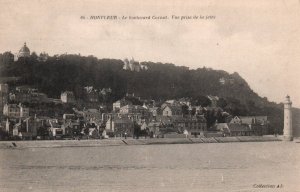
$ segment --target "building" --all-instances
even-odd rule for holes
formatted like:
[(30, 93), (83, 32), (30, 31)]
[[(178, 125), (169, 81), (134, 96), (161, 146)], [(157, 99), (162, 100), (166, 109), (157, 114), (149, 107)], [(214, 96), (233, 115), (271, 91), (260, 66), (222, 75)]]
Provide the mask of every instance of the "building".
[(246, 125), (251, 128), (252, 131), (253, 129), (254, 134), (257, 135), (261, 136), (262, 135), (267, 135), (269, 130), (269, 124), (268, 117), (266, 116), (235, 116), (235, 117), (231, 119), (230, 124), (235, 124)]
[(28, 132), (19, 132), (18, 137), (23, 140), (32, 140), (34, 137), (32, 133)]
[(219, 83), (223, 85), (224, 85), (226, 81), (224, 77), (223, 77), (219, 79)]
[(256, 124), (260, 124), (265, 125), (263, 124), (268, 124), (268, 117), (266, 116), (235, 116), (230, 122), (230, 123), (241, 124), (249, 124), (247, 125)]
[(188, 98), (182, 98), (177, 101), (182, 105), (185, 105), (190, 107), (191, 105), (191, 100)]
[(13, 126), (12, 124), (12, 132), (11, 129), (11, 122), (7, 121), (9, 120), (7, 118), (6, 125), (6, 129), (9, 134), (10, 135), (14, 137), (18, 137), (21, 139), (27, 140), (31, 140), (37, 137), (37, 131), (40, 126), (41, 126), (41, 122), (36, 119), (37, 118), (28, 117), (23, 120), (19, 119)]
[(231, 136), (250, 136), (254, 135), (254, 130), (253, 130), (248, 126), (244, 124), (236, 124), (230, 123), (228, 124), (229, 134)]
[(148, 70), (150, 68), (148, 66), (141, 64), (140, 63), (141, 70)]
[(17, 56), (19, 57), (17, 58), (23, 58), (30, 57), (30, 51), (28, 47), (27, 48), (26, 43), (25, 41), (24, 45), (19, 51)]
[(194, 107), (195, 111), (195, 115), (202, 115), (203, 113), (203, 107), (201, 106), (196, 106)]
[(63, 114), (63, 120), (67, 121), (68, 120), (75, 120), (76, 116), (75, 114)]
[(223, 133), (223, 136), (230, 136), (230, 130), (228, 126), (228, 123), (216, 123), (214, 126), (214, 130), (219, 131)]
[(11, 136), (18, 137), (21, 129), (21, 122), (17, 123), (13, 126), (13, 135)]
[(156, 135), (158, 135), (160, 131), (161, 123), (157, 121), (153, 120), (152, 121), (148, 123), (147, 128), (149, 129), (150, 137), (156, 137)]
[(18, 92), (23, 93), (33, 93), (38, 91), (38, 89), (25, 85), (21, 86), (18, 86), (14, 89)]
[(11, 118), (25, 118), (29, 117), (29, 108), (24, 106), (20, 104), (19, 105), (15, 104), (5, 104), (3, 108), (3, 115), (4, 115)]
[(0, 113), (1, 115), (3, 113), (3, 109), (4, 105), (8, 102), (8, 94), (9, 96), (8, 91), (9, 93), (8, 88), (8, 84), (0, 84)]
[(84, 87), (84, 88), (86, 92), (86, 98), (88, 102), (95, 103), (99, 101), (99, 95), (97, 90), (92, 87), (94, 86), (86, 86), (88, 87)]
[(180, 106), (180, 103), (176, 100), (167, 100), (161, 105), (161, 109), (165, 108), (167, 106), (171, 105), (176, 106)]
[(113, 119), (119, 116), (118, 115), (117, 113), (102, 113), (101, 116), (101, 121), (106, 123), (109, 119)]
[(181, 116), (183, 115), (181, 106), (173, 105), (168, 105), (164, 107), (162, 111), (162, 115), (165, 116), (171, 117), (176, 116)]
[(132, 104), (131, 102), (126, 100), (127, 99), (122, 99), (120, 100), (119, 100), (113, 103), (113, 111), (119, 111), (121, 107), (125, 106), (126, 105), (131, 105), (129, 104), (133, 105)]
[(99, 139), (100, 137), (99, 130), (96, 128), (89, 128), (89, 134), (88, 132), (89, 138), (95, 139)]
[(109, 96), (110, 94), (111, 96), (112, 90), (111, 88), (102, 88), (104, 89), (100, 90), (99, 94), (100, 98), (98, 98), (103, 100), (101, 101), (105, 101), (103, 102), (107, 101), (107, 100)]
[(162, 116), (157, 116), (156, 121), (159, 122), (160, 122), (161, 127), (168, 128), (172, 128), (174, 127), (173, 122), (174, 118), (168, 117), (170, 116), (166, 116), (160, 115)]
[(0, 92), (4, 93), (8, 93), (8, 84), (0, 84)]
[(148, 66), (140, 64), (140, 63), (135, 61), (133, 58), (130, 60), (129, 61), (126, 57), (123, 62), (124, 64), (123, 69), (126, 70), (132, 71), (139, 72), (142, 70), (148, 70)]
[(50, 131), (49, 129), (50, 134), (49, 135), (53, 138), (61, 138), (63, 135), (64, 131), (61, 125), (60, 126), (57, 119), (49, 119), (48, 121), (50, 125)]
[(150, 114), (150, 116), (153, 116), (151, 117), (155, 119), (158, 115), (161, 115), (161, 111), (159, 107), (152, 107), (148, 109), (148, 110)]
[(225, 78), (223, 77), (219, 79), (219, 83), (222, 85), (229, 84), (234, 84), (235, 80), (232, 78)]
[(16, 87), (15, 91), (10, 93), (9, 96), (9, 100), (16, 102), (25, 103), (23, 102), (34, 103), (48, 102), (48, 98), (46, 94), (38, 92), (38, 90), (34, 88), (27, 86), (18, 86), (20, 87)]
[(115, 136), (117, 136), (121, 137), (125, 135), (126, 132), (127, 136), (132, 136), (134, 131), (134, 125), (132, 121), (130, 119), (126, 118), (116, 118), (114, 119), (109, 119), (106, 123), (106, 132), (113, 132)]
[(126, 114), (118, 114), (119, 117), (123, 118), (127, 118), (131, 120), (133, 122), (141, 123), (145, 118), (145, 116), (144, 116), (140, 113), (130, 113)]
[(21, 125), (18, 128), (18, 134), (19, 138), (23, 139), (24, 140), (31, 140), (37, 137), (37, 129), (41, 126), (41, 122), (34, 118), (30, 117), (29, 117), (18, 123), (15, 125)]
[(186, 130), (192, 135), (199, 135), (204, 132), (207, 131), (207, 121), (205, 117), (201, 115), (197, 115), (199, 116), (193, 116), (189, 118), (187, 118), (187, 121), (185, 123)]
[[(62, 124), (61, 128), (63, 131), (63, 135), (67, 136), (71, 136), (78, 135), (80, 132), (82, 128), (80, 123), (79, 121), (68, 119), (70, 120), (64, 120), (66, 121)], [(59, 129), (59, 126), (58, 127)]]
[(144, 117), (149, 116), (149, 113), (147, 109), (141, 106), (137, 105), (133, 105), (129, 104), (130, 105), (126, 105), (120, 108), (120, 114), (133, 114), (138, 113), (142, 115)]
[(25, 121), (22, 121), (26, 124), (24, 125), (26, 128), (26, 133), (30, 133), (30, 134), (34, 139), (37, 135), (37, 129), (42, 126), (42, 123), (35, 118), (31, 117), (29, 117), (23, 120)]
[(211, 103), (210, 107), (217, 107), (217, 104), (219, 100), (219, 97), (218, 96), (214, 96), (208, 95), (207, 97), (211, 102)]
[(5, 122), (5, 131), (10, 135), (12, 135), (13, 131), (13, 126), (11, 122), (10, 122), (8, 118), (7, 118)]
[(83, 117), (85, 120), (89, 121), (96, 120), (100, 120), (102, 119), (102, 115), (100, 111), (96, 109), (87, 109), (82, 111)]
[(207, 130), (207, 125), (206, 120), (204, 116), (199, 116), (181, 117), (179, 116), (175, 118), (172, 118), (173, 124), (175, 128), (175, 130), (182, 132), (185, 130), (191, 135), (200, 135), (202, 131), (203, 132)]
[(76, 102), (75, 97), (73, 92), (69, 91), (64, 91), (66, 92), (61, 93), (61, 99), (62, 103), (74, 103)]

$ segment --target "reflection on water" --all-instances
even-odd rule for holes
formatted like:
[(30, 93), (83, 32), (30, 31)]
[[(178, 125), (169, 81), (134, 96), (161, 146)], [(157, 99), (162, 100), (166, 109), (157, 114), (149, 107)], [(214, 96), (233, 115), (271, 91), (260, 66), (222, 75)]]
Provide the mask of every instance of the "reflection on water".
[(282, 184), (284, 187), (276, 191), (297, 191), (300, 187), (298, 180), (300, 176), (300, 158), (299, 143), (269, 142), (265, 143), (243, 143), (175, 145), (149, 145), (96, 147), (48, 148), (30, 148), (19, 150), (0, 150), (0, 191), (270, 191), (271, 189), (253, 188), (254, 184), (264, 184), (273, 185)]

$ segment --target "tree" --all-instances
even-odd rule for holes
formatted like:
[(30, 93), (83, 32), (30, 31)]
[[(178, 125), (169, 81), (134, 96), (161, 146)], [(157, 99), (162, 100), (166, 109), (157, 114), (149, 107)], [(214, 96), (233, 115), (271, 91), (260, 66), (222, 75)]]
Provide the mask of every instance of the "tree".
[(219, 98), (219, 100), (217, 102), (217, 106), (223, 109), (227, 106), (227, 101), (223, 98)]
[(43, 137), (49, 136), (49, 132), (47, 127), (43, 126), (41, 128), (40, 126), (37, 130), (37, 135)]
[(9, 136), (9, 135), (5, 130), (4, 132), (1, 128), (0, 131), (0, 140), (3, 140), (8, 138)]
[[(218, 103), (219, 107), (224, 108), (233, 115), (270, 115), (276, 122), (283, 121), (283, 117), (276, 114), (271, 111), (275, 111), (283, 112), (283, 108), (279, 105), (271, 102), (258, 96), (248, 85), (246, 81), (237, 73), (232, 74), (219, 70), (214, 70), (207, 68), (199, 68), (195, 70), (190, 70), (185, 67), (179, 67), (169, 63), (142, 62), (150, 68), (146, 71), (136, 72), (121, 70), (124, 64), (122, 60), (110, 59), (101, 59), (91, 56), (85, 57), (85, 56), (65, 54), (61, 55), (49, 56), (46, 60), (36, 59), (36, 55), (33, 53), (31, 58), (21, 58), (17, 61), (13, 61), (13, 54), (7, 52), (0, 55), (0, 77), (17, 77), (18, 81), (12, 81), (8, 83), (10, 87), (22, 85), (29, 85), (38, 89), (39, 91), (47, 94), (49, 98), (59, 98), (61, 93), (66, 90), (75, 92), (76, 99), (84, 100), (85, 95), (83, 91), (83, 87), (88, 86), (92, 86), (99, 91), (106, 87), (112, 90), (109, 96), (106, 96), (101, 100), (110, 106), (113, 102), (124, 97), (127, 92), (134, 93), (144, 99), (153, 99), (163, 101), (169, 99), (184, 97), (190, 97), (193, 105), (205, 107), (209, 106), (212, 102), (204, 95), (217, 95), (226, 99), (220, 99)], [(222, 77), (232, 80), (230, 84), (220, 85), (219, 79)], [(133, 104), (142, 105), (142, 102), (136, 98), (131, 98)], [(48, 110), (53, 113), (60, 108), (53, 107)], [(251, 102), (256, 104), (254, 107)]]
[(14, 55), (10, 52), (5, 52), (2, 54), (0, 54), (0, 66), (3, 65), (3, 66), (12, 64), (14, 61)]
[(134, 126), (133, 124), (134, 128), (134, 133), (133, 134), (136, 139), (139, 139), (140, 134), (141, 130), (141, 127), (136, 123), (138, 122), (134, 122)]
[(30, 56), (31, 60), (37, 61), (38, 57), (38, 55), (34, 52), (32, 52)]
[(134, 97), (126, 97), (126, 100), (129, 101), (134, 105), (142, 105), (143, 104), (138, 98)]
[(89, 128), (87, 127), (84, 128), (84, 133), (85, 135), (89, 135)]
[(183, 115), (189, 115), (189, 107), (187, 105), (183, 105), (181, 106)]
[(200, 106), (201, 104), (202, 107), (206, 107), (210, 105), (211, 103), (211, 102), (206, 96), (200, 95), (201, 96), (197, 96), (195, 99), (195, 105)]

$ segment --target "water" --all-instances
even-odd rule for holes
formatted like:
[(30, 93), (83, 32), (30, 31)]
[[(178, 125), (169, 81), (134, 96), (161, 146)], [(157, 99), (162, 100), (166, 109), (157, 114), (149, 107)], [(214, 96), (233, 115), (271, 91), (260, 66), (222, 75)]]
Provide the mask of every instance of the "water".
[[(162, 191), (167, 192), (172, 191), (242, 191), (246, 192), (267, 191), (300, 191), (300, 156), (299, 143), (269, 142), (262, 143), (230, 143), (158, 145), (112, 146), (98, 147), (42, 148), (10, 149), (0, 149), (0, 191), (116, 191)], [(255, 185), (280, 185), (280, 188), (254, 188)]]

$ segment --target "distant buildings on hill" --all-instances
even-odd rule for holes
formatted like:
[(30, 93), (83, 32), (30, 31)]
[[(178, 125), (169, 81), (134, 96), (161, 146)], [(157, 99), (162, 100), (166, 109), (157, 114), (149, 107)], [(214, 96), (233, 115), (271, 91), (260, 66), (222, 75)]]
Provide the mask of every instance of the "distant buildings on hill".
[[(21, 58), (29, 58), (31, 55), (32, 54), (26, 43), (26, 41), (23, 46), (22, 46), (18, 52), (14, 53), (14, 54), (10, 52), (9, 52), (4, 53), (8, 55), (5, 56), (9, 57), (9, 59), (11, 62), (19, 60)], [(47, 53), (43, 52), (44, 53), (40, 53), (40, 54), (37, 58), (38, 61), (44, 62), (48, 59), (49, 55)]]
[(126, 57), (123, 62), (124, 62), (124, 64), (123, 69), (125, 70), (139, 72), (143, 70), (148, 70), (148, 66), (140, 64), (140, 63), (136, 61), (133, 58), (130, 60), (129, 61)]
[(232, 78), (225, 78), (223, 77), (219, 79), (219, 83), (222, 85), (229, 84), (234, 84), (234, 79)]
[(74, 103), (76, 102), (75, 97), (73, 93), (74, 92), (68, 91), (64, 91), (66, 92), (61, 93), (61, 99), (62, 103)]

